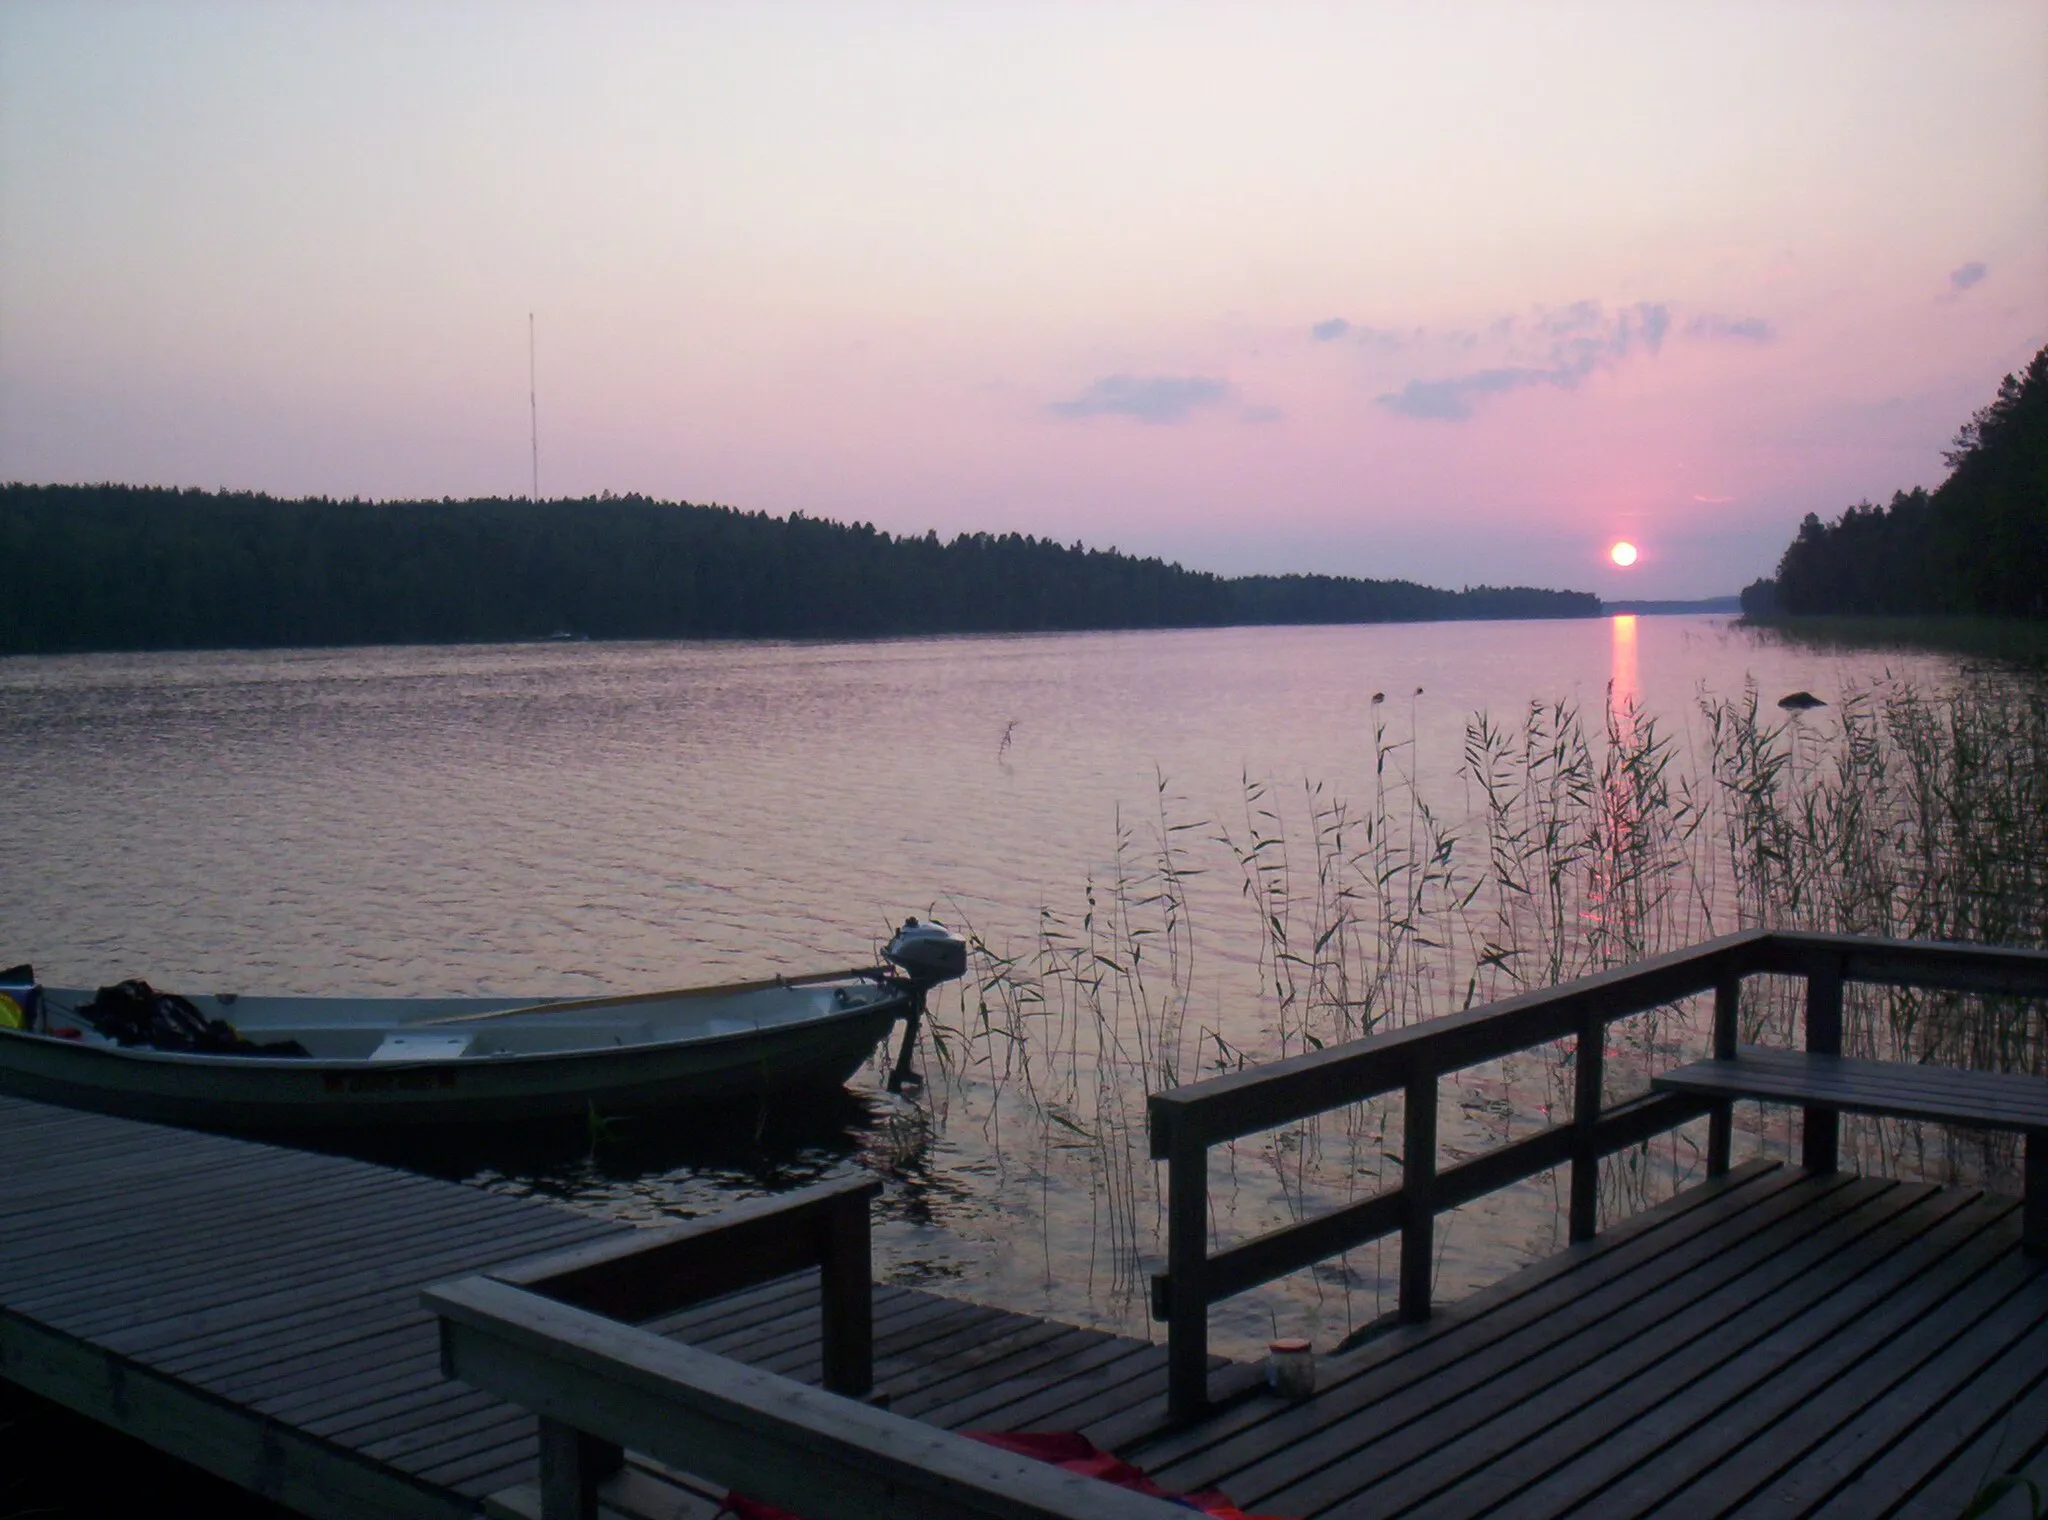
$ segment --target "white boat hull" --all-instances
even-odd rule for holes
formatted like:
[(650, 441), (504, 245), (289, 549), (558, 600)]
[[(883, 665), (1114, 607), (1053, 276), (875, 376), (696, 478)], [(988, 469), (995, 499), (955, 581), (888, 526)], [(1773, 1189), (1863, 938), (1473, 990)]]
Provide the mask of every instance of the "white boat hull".
[(839, 1086), (860, 1068), (910, 1003), (903, 987), (848, 980), (825, 985), (779, 986), (715, 995), (654, 996), (603, 1007), (512, 999), (377, 1000), (196, 997), (190, 1000), (207, 1018), (224, 1018), (252, 1041), (294, 1040), (311, 1053), (295, 1056), (171, 1052), (98, 1040), (71, 1011), (92, 1000), (90, 991), (46, 988), (42, 1031), (0, 1030), (0, 1092), (130, 1117), (212, 1128), (280, 1129), (518, 1120), (561, 1115), (606, 1114)]

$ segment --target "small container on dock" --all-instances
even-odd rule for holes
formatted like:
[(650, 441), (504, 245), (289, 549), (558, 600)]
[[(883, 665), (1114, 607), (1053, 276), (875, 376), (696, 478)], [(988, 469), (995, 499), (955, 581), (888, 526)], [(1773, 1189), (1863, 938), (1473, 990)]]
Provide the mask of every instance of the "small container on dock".
[(1266, 1378), (1269, 1388), (1282, 1398), (1304, 1398), (1314, 1393), (1316, 1382), (1316, 1368), (1311, 1342), (1300, 1338), (1285, 1338), (1270, 1341), (1266, 1366)]

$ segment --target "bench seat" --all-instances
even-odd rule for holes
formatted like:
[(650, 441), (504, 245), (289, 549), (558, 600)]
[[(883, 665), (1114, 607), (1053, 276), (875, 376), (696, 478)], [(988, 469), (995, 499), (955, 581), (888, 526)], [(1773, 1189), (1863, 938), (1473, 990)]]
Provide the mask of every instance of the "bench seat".
[(1652, 1089), (1730, 1100), (1743, 1099), (1798, 1104), (1817, 1110), (1857, 1112), (2025, 1134), (2024, 1240), (2028, 1255), (2048, 1256), (2048, 1078), (1742, 1046), (1734, 1058), (1703, 1060), (1652, 1078)]

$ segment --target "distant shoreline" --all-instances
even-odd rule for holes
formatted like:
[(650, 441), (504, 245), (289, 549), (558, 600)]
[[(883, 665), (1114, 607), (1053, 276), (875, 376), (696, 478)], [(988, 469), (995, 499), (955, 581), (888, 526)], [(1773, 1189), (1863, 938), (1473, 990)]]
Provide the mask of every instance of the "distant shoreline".
[(871, 525), (608, 495), (578, 500), (493, 499), (369, 502), (164, 488), (0, 484), (0, 560), (19, 569), (0, 605), (0, 654), (213, 649), (316, 648), (548, 641), (737, 638), (837, 639), (1275, 625), (1279, 626), (1601, 617), (1601, 601), (1590, 592), (1480, 585), (1452, 591), (1411, 582), (1313, 574), (1221, 576), (1150, 558), (1018, 535), (894, 536)]
[(1741, 612), (1741, 602), (1739, 594), (1718, 597), (1689, 600), (1630, 600), (1602, 601), (1604, 615), (1672, 615), (1695, 614), (1735, 614)]

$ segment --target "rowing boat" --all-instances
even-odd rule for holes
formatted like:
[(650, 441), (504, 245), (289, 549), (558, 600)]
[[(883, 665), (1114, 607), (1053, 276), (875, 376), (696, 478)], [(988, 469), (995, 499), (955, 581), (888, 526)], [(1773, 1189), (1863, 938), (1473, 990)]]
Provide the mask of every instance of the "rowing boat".
[[(212, 1128), (267, 1129), (519, 1120), (552, 1115), (606, 1114), (836, 1087), (865, 1063), (899, 1018), (916, 1019), (929, 986), (964, 970), (964, 946), (936, 925), (912, 924), (891, 941), (884, 966), (720, 986), (586, 998), (479, 997), (424, 999), (203, 995), (169, 998), (137, 982), (121, 1001), (119, 990), (16, 986), (0, 1008), (0, 1092), (131, 1117)], [(153, 999), (141, 1013), (117, 1013), (140, 995)], [(913, 1021), (897, 1069), (902, 1075), (916, 1029)]]

